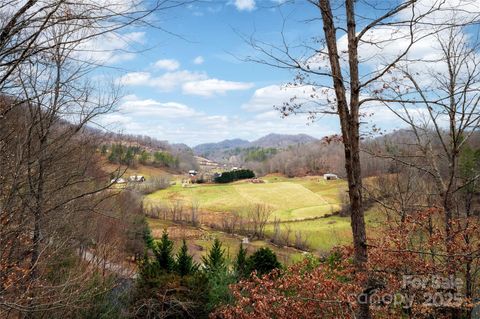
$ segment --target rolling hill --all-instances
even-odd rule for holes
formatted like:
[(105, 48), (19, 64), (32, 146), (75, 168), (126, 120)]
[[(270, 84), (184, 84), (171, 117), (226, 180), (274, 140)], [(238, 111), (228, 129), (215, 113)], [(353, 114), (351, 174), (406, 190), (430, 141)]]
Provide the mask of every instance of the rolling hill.
[(205, 157), (220, 162), (232, 161), (232, 156), (234, 157), (242, 154), (246, 149), (269, 149), (267, 148), (284, 149), (293, 145), (307, 144), (313, 142), (318, 141), (318, 139), (305, 134), (292, 135), (272, 133), (250, 142), (242, 139), (231, 139), (225, 140), (215, 143), (207, 143), (198, 145), (192, 148), (195, 155)]

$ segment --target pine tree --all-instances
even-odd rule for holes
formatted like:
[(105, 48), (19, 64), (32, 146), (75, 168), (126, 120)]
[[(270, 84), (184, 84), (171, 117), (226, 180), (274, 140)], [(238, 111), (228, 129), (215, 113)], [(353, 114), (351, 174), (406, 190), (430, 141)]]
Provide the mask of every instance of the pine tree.
[(183, 277), (184, 276), (192, 274), (196, 269), (197, 268), (193, 261), (193, 257), (192, 256), (188, 254), (188, 250), (185, 239), (183, 239), (183, 243), (181, 248), (177, 255), (176, 260), (175, 269), (178, 274)]
[(159, 268), (168, 272), (172, 271), (174, 267), (174, 259), (172, 255), (173, 247), (173, 242), (169, 239), (167, 231), (164, 229), (161, 239), (157, 244), (155, 251), (154, 251)]
[(222, 243), (220, 242), (218, 238), (215, 238), (212, 248), (209, 250), (208, 255), (203, 257), (202, 260), (204, 264), (205, 270), (208, 272), (213, 272), (221, 270), (225, 270), (227, 267), (225, 255), (225, 251), (222, 247)]
[(235, 262), (235, 270), (237, 277), (238, 278), (242, 278), (246, 276), (247, 274), (247, 261), (246, 248), (244, 248), (242, 244), (241, 242), (240, 246)]

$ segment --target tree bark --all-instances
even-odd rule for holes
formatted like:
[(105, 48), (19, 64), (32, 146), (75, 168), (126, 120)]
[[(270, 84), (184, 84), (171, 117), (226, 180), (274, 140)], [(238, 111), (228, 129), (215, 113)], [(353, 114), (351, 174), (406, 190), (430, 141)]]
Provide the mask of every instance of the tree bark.
[[(362, 272), (366, 271), (366, 263), (368, 259), (366, 232), (364, 217), (364, 210), (362, 198), (362, 186), (360, 156), (359, 121), (359, 89), (358, 66), (358, 39), (356, 38), (353, 0), (346, 0), (349, 62), (350, 70), (350, 106), (346, 98), (346, 91), (342, 74), (337, 45), (336, 31), (333, 19), (333, 15), (329, 0), (319, 0), (319, 6), (323, 22), (323, 26), (335, 92), (337, 100), (337, 109), (340, 121), (345, 155), (345, 167), (347, 175), (351, 216), (351, 224), (354, 248), (354, 261), (357, 271)], [(369, 302), (367, 297), (366, 302), (359, 305), (358, 318), (364, 319), (370, 317)]]

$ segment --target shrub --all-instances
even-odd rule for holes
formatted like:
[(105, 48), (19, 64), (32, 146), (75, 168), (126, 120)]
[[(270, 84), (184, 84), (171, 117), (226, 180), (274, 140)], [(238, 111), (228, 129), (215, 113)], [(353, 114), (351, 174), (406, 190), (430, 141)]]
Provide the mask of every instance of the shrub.
[(250, 256), (247, 261), (247, 268), (249, 273), (256, 271), (258, 275), (263, 275), (268, 273), (275, 269), (282, 267), (278, 260), (276, 255), (270, 248), (266, 247), (262, 247)]
[(230, 272), (225, 269), (211, 273), (207, 273), (208, 281), (208, 299), (207, 308), (209, 312), (221, 305), (232, 304), (235, 300), (229, 288), (229, 286), (236, 283), (236, 278), (234, 274)]

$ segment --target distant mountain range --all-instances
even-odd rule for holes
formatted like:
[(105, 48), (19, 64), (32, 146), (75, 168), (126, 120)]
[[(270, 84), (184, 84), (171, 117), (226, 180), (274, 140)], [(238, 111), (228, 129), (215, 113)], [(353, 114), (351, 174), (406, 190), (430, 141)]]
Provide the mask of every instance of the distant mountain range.
[(274, 148), (281, 149), (286, 148), (292, 145), (305, 144), (317, 141), (318, 139), (308, 135), (304, 134), (291, 135), (271, 133), (252, 142), (241, 139), (229, 139), (216, 143), (207, 143), (198, 145), (192, 148), (194, 152), (194, 154), (212, 159), (218, 160), (225, 157), (225, 155), (231, 151), (236, 149), (259, 148)]

